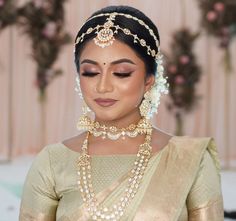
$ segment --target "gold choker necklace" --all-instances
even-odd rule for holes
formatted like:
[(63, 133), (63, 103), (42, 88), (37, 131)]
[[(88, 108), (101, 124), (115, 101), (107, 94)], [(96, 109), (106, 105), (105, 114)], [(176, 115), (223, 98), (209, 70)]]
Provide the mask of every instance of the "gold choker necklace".
[(109, 208), (103, 206), (96, 198), (92, 183), (91, 170), (91, 157), (88, 152), (88, 139), (90, 132), (88, 132), (86, 138), (83, 143), (82, 150), (81, 154), (78, 161), (78, 173), (79, 177), (78, 181), (79, 189), (80, 191), (87, 210), (93, 221), (94, 220), (101, 220), (99, 221), (108, 220), (114, 220), (119, 221), (124, 214), (126, 209), (130, 203), (130, 202), (135, 196), (140, 186), (140, 184), (152, 153), (151, 140), (152, 128), (150, 122), (149, 125), (150, 130), (146, 131), (145, 142), (139, 146), (139, 150), (132, 170), (128, 179), (128, 183), (123, 194), (122, 194), (121, 198), (117, 200), (115, 204)]
[(149, 123), (147, 119), (142, 118), (138, 123), (139, 124), (132, 124), (125, 128), (118, 128), (114, 126), (110, 126), (102, 125), (98, 122), (92, 121), (88, 116), (85, 116), (81, 117), (77, 125), (77, 128), (81, 130), (86, 130), (90, 132), (93, 136), (97, 137), (102, 136), (103, 139), (108, 138), (112, 140), (116, 140), (120, 138), (125, 139), (125, 136), (131, 137), (135, 137), (139, 134), (145, 134), (150, 132), (152, 128), (151, 124)]

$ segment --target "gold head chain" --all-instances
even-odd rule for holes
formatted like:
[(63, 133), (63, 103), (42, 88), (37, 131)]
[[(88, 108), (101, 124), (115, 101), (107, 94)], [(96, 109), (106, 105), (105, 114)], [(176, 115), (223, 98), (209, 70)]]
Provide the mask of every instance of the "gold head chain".
[[(94, 27), (90, 27), (80, 36), (78, 36), (75, 42), (75, 45), (79, 43), (83, 42), (85, 36), (93, 32), (94, 30), (96, 34), (97, 34), (95, 38), (94, 37), (95, 44), (103, 48), (112, 44), (115, 39), (114, 36), (119, 30), (123, 32), (125, 34), (133, 37), (133, 41), (134, 43), (138, 43), (142, 46), (147, 48), (147, 54), (150, 55), (156, 59), (154, 60), (158, 60), (160, 55), (159, 52), (159, 42), (153, 30), (143, 21), (129, 14), (120, 13), (116, 12), (111, 12), (113, 13), (104, 13), (96, 15), (90, 18), (85, 22), (87, 22), (95, 18), (104, 16), (108, 16), (105, 23), (102, 25), (99, 24)], [(148, 45), (144, 39), (138, 37), (138, 35), (131, 32), (130, 29), (121, 27), (120, 25), (116, 25), (114, 22), (117, 15), (119, 16), (123, 16), (127, 18), (132, 19), (136, 21), (141, 25), (145, 27), (153, 38), (156, 44), (157, 50), (153, 49)]]

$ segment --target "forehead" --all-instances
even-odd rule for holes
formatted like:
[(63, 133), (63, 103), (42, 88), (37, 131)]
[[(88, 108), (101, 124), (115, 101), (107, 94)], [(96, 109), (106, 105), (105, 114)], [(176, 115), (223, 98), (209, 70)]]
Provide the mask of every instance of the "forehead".
[(111, 63), (112, 61), (121, 59), (126, 58), (130, 59), (136, 63), (143, 63), (143, 62), (137, 55), (133, 49), (126, 44), (116, 39), (111, 46), (107, 46), (103, 48), (95, 44), (94, 40), (92, 40), (88, 41), (83, 49), (80, 58), (80, 62), (84, 59), (89, 59), (97, 61), (98, 63), (102, 63), (106, 62), (107, 63)]

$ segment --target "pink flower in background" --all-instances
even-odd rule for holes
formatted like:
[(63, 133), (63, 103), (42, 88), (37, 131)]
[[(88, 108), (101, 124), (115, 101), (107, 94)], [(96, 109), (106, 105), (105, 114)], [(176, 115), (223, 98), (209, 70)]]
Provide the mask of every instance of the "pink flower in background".
[(181, 64), (186, 65), (184, 64), (188, 64), (190, 60), (189, 56), (185, 55), (181, 55), (183, 56), (180, 56), (179, 60)]
[(183, 84), (185, 81), (184, 77), (180, 75), (178, 75), (175, 79), (175, 83), (178, 84)]
[(57, 27), (56, 23), (51, 21), (52, 22), (48, 22), (44, 28), (42, 32), (44, 36), (48, 38), (49, 39), (50, 39), (54, 37), (56, 33), (56, 29)]
[(0, 0), (0, 7), (2, 7), (4, 5), (5, 1), (6, 0)]
[(228, 47), (230, 40), (228, 36), (223, 36), (221, 39), (220, 46), (224, 48)]
[(217, 19), (217, 15), (216, 12), (212, 11), (209, 11), (206, 16), (208, 21), (211, 22), (215, 21)]
[(228, 27), (222, 27), (221, 30), (222, 34), (228, 36), (230, 33), (230, 31)]
[(223, 12), (225, 9), (225, 5), (221, 2), (216, 2), (214, 5), (214, 9), (218, 12)]
[(177, 68), (176, 65), (171, 65), (168, 67), (168, 71), (173, 74), (175, 74), (177, 72)]
[(34, 87), (38, 87), (37, 88), (39, 87), (39, 83), (38, 79), (35, 79), (33, 82)]
[(43, 0), (33, 0), (33, 3), (36, 8), (41, 8), (43, 4)]

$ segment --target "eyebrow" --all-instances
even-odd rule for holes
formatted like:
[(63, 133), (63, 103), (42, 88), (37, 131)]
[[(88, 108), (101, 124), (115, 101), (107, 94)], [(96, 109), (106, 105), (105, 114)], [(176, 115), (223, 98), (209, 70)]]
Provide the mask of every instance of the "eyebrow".
[(125, 58), (117, 60), (116, 60), (110, 63), (113, 65), (123, 63), (128, 63), (136, 65), (132, 60)]
[(95, 61), (88, 59), (84, 59), (81, 63), (81, 64), (86, 63), (97, 65), (99, 64)]
[[(111, 65), (114, 65), (122, 63), (128, 63), (136, 65), (132, 60), (125, 58), (121, 58), (123, 59), (119, 59), (111, 62)], [(99, 65), (98, 62), (97, 62), (93, 60), (88, 59), (84, 59), (81, 63), (82, 64), (87, 63), (97, 65)]]

